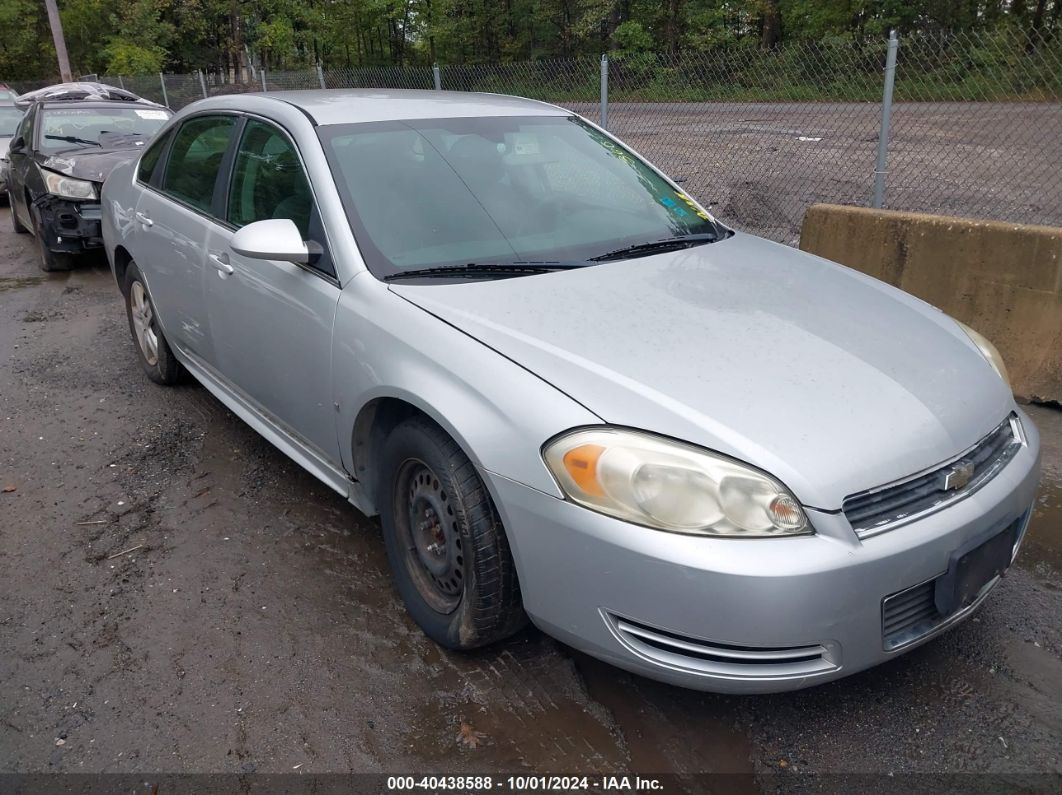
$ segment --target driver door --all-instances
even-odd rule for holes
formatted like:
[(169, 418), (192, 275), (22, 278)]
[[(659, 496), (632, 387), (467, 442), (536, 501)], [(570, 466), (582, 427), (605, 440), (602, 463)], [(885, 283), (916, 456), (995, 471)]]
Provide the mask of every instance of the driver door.
[[(315, 203), (298, 150), (284, 130), (264, 120), (249, 118), (243, 129), (233, 163), (223, 224), (213, 224), (207, 240), (208, 267), (203, 271), (204, 294), (211, 332), (214, 364), (217, 371), (271, 421), (337, 467), (341, 466), (335, 424), (331, 372), (332, 328), (340, 291)], [(229, 244), (236, 230), (254, 221), (289, 217), (301, 231), (304, 239), (316, 242), (323, 252), (310, 265), (247, 258), (234, 252)]]
[(26, 198), (25, 182), (28, 169), (35, 166), (32, 155), (34, 136), (34, 120), (37, 114), (37, 106), (33, 105), (20, 122), (12, 139), (13, 142), (21, 138), (23, 142), (21, 149), (8, 152), (7, 188), (10, 199), (11, 210), (26, 229), (33, 229), (34, 223)]

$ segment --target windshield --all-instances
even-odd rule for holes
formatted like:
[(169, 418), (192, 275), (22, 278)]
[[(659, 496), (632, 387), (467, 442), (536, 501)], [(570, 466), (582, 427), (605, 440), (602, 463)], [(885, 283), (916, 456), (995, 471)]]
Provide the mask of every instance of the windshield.
[(13, 136), (18, 124), (21, 120), (23, 115), (23, 111), (12, 106), (0, 106), (0, 136), (5, 137)]
[(138, 140), (146, 140), (159, 130), (171, 115), (169, 111), (161, 108), (72, 108), (43, 109), (40, 127), (39, 150), (44, 153), (53, 153), (81, 148), (127, 147)]
[(407, 121), (328, 126), (319, 131), (348, 216), (371, 271), (380, 279), (411, 269), (476, 264), (580, 263), (630, 245), (693, 235), (716, 236), (720, 230), (708, 215), (636, 156), (590, 126), (573, 117), (501, 117)]

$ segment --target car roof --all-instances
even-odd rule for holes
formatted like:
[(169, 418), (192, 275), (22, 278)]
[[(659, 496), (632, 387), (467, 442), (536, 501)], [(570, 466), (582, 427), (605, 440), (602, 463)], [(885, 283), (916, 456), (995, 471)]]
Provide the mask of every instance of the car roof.
[(545, 116), (570, 115), (570, 111), (539, 101), (518, 97), (485, 93), (397, 89), (332, 89), (287, 91), (219, 96), (195, 102), (198, 109), (224, 109), (253, 111), (262, 108), (262, 102), (280, 102), (297, 107), (319, 125), (436, 118), (457, 118), (503, 116)]

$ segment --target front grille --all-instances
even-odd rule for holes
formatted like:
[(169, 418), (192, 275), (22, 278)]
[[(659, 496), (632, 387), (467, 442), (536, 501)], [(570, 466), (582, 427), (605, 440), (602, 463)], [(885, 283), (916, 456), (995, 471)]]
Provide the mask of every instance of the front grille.
[(925, 635), (942, 622), (944, 617), (939, 614), (935, 605), (936, 578), (886, 598), (883, 602), (882, 616), (884, 648), (889, 651)]
[[(847, 497), (842, 504), (844, 514), (855, 531), (862, 537), (873, 535), (916, 517), (940, 508), (977, 490), (999, 472), (1021, 447), (1021, 438), (1016, 415), (1012, 414), (1007, 419), (974, 446), (952, 460), (929, 471), (900, 482), (876, 488)], [(957, 489), (947, 482), (948, 476), (963, 468), (969, 476), (969, 481)]]
[(714, 642), (682, 635), (607, 613), (605, 618), (617, 636), (623, 643), (641, 656), (670, 667), (680, 667), (701, 673), (746, 678), (762, 678), (767, 679), (791, 676), (803, 676), (835, 670), (839, 663), (837, 650), (820, 644), (812, 644), (795, 647), (753, 647)]
[[(891, 651), (923, 637), (968, 608), (963, 608), (949, 615), (941, 614), (936, 606), (936, 585), (942, 574), (928, 581), (887, 596), (882, 601), (882, 633), (884, 650)], [(1016, 554), (1031, 516), (1031, 509), (1017, 519), (1011, 527), (1003, 532), (1014, 532), (1014, 544), (1011, 558)], [(989, 582), (981, 591), (981, 596), (998, 581), (998, 577)]]

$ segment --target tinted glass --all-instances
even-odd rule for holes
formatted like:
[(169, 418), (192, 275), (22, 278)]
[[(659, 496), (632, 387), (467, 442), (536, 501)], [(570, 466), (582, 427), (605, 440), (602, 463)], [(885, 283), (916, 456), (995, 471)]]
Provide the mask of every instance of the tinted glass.
[(13, 136), (17, 127), (23, 116), (23, 111), (12, 106), (0, 106), (0, 136)]
[(150, 138), (162, 127), (172, 114), (167, 109), (137, 108), (71, 108), (45, 108), (41, 113), (39, 141), (39, 151), (49, 153), (90, 148), (127, 148), (142, 144)]
[(141, 182), (149, 183), (157, 169), (162, 154), (168, 141), (173, 137), (172, 131), (161, 138), (154, 142), (142, 156), (139, 163), (137, 177)]
[(228, 220), (236, 226), (241, 227), (258, 220), (288, 218), (295, 222), (305, 240), (310, 237), (310, 221), (313, 205), (312, 195), (297, 152), (286, 136), (274, 126), (258, 121), (249, 121), (244, 130), (237, 154), (228, 203)]
[(195, 208), (210, 212), (215, 186), (222, 160), (234, 131), (235, 118), (230, 116), (195, 117), (184, 123), (177, 132), (170, 152), (163, 180), (162, 188), (165, 192)]
[(644, 162), (600, 132), (572, 117), (500, 117), (409, 121), (321, 127), (319, 131), (353, 229), (373, 271), (380, 276), (408, 269), (456, 264), (586, 260), (624, 246), (676, 236), (718, 232), (710, 218)]

